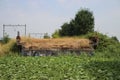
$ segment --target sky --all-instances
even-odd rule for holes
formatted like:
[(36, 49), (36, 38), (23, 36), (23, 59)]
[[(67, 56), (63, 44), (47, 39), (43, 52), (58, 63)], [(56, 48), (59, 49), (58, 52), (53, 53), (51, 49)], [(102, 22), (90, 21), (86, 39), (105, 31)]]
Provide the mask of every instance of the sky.
[[(101, 32), (110, 36), (117, 36), (117, 37), (120, 41), (120, 4), (120, 0), (0, 0), (0, 38), (3, 37), (3, 24), (7, 25), (11, 24), (13, 25), (20, 24), (24, 25), (25, 23), (27, 26), (27, 34), (32, 33), (45, 33), (52, 34), (55, 30), (60, 29), (60, 27), (63, 23), (68, 22), (70, 22), (70, 20), (75, 18), (75, 14), (82, 8), (89, 8), (90, 11), (92, 11), (95, 19), (95, 30)], [(16, 33), (19, 29), (21, 33), (21, 34), (24, 33), (24, 27), (6, 27), (5, 31), (7, 32), (5, 33), (12, 35), (16, 35)]]

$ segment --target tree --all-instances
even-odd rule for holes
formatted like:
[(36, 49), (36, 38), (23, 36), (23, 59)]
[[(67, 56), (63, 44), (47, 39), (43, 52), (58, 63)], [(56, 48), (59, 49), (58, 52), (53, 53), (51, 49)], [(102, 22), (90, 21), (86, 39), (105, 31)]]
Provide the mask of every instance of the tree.
[(83, 9), (79, 11), (78, 12), (75, 17), (75, 29), (76, 35), (87, 34), (89, 32), (93, 32), (94, 30), (94, 17), (92, 13), (92, 12), (87, 9)]
[(68, 23), (64, 23), (61, 27), (61, 30), (59, 31), (61, 36), (68, 36), (69, 34), (69, 29), (70, 31), (69, 24)]
[(76, 13), (75, 19), (71, 20), (70, 23), (65, 23), (62, 25), (60, 30), (59, 31), (61, 36), (73, 36), (86, 34), (90, 32), (93, 32), (94, 30), (94, 17), (92, 12), (87, 9), (80, 9), (82, 10), (78, 11), (77, 15)]

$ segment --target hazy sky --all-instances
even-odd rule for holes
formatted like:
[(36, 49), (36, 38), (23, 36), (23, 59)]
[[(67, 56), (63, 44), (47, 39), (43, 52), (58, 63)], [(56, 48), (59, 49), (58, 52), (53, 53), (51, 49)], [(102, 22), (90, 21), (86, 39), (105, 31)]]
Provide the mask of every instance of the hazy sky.
[[(0, 0), (0, 37), (2, 37), (2, 32), (3, 34), (2, 28), (3, 24), (26, 24), (27, 26), (27, 33), (44, 33), (46, 32), (50, 34), (54, 32), (55, 30), (60, 28), (60, 27), (64, 22), (68, 22), (75, 17), (75, 15), (80, 8), (88, 8), (93, 12), (95, 19), (95, 30), (107, 34), (111, 36), (117, 36), (119, 39), (120, 41), (120, 0)], [(16, 31), (16, 29), (12, 30), (13, 29), (8, 29), (8, 33), (10, 30), (10, 34), (11, 33)], [(14, 32), (13, 34), (15, 34)], [(6, 30), (7, 32), (7, 29)]]

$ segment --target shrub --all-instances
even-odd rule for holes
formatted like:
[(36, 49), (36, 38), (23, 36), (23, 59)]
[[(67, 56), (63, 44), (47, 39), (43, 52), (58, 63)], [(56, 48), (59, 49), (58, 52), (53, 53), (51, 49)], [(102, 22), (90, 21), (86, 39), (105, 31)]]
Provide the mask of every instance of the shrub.
[(10, 40), (9, 36), (7, 35), (3, 37), (2, 42), (4, 44), (8, 43)]
[[(113, 39), (113, 37), (112, 38), (104, 34), (98, 32), (88, 33), (87, 35), (84, 36), (87, 38), (94, 36), (94, 35), (97, 35), (99, 39), (99, 43), (98, 43), (98, 46), (96, 51), (98, 51), (98, 52), (104, 52), (104, 51), (108, 51), (113, 53), (116, 52), (117, 50), (115, 50), (119, 48), (120, 44), (116, 39)], [(119, 51), (119, 50), (118, 51)]]
[(56, 30), (52, 35), (52, 38), (60, 38), (60, 30)]
[(44, 39), (47, 39), (51, 37), (47, 34), (49, 33), (45, 33), (44, 35)]

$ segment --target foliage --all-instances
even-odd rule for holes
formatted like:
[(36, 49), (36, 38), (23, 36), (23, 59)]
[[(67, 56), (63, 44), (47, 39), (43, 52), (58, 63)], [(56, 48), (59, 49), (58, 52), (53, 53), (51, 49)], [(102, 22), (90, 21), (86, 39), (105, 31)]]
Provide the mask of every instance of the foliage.
[(59, 30), (57, 30), (52, 34), (52, 38), (59, 38), (60, 36)]
[[(45, 57), (26, 57), (20, 56), (16, 53), (10, 53), (10, 51), (14, 51), (16, 47), (15, 40), (11, 40), (6, 44), (0, 44), (0, 55), (3, 54), (8, 54), (1, 57), (0, 58), (0, 80), (120, 80), (120, 48), (120, 43), (114, 38), (108, 37), (107, 35), (97, 32), (91, 32), (85, 35), (82, 35), (82, 37), (89, 38), (89, 37), (97, 35), (99, 39), (99, 43), (97, 48), (98, 49), (94, 51), (94, 55), (92, 56), (90, 56), (82, 52), (80, 56), (72, 54), (70, 55), (60, 55), (56, 57), (51, 56)], [(31, 42), (32, 39), (32, 41), (35, 39), (29, 38), (24, 38), (26, 41)], [(80, 35), (79, 37), (81, 37)]]
[(89, 32), (93, 32), (94, 30), (94, 17), (92, 12), (87, 9), (82, 9), (79, 11), (78, 12), (75, 17), (75, 19), (71, 20), (70, 23), (65, 23), (60, 27), (62, 28), (58, 30), (59, 34), (62, 36), (73, 36), (87, 34)]
[(115, 36), (110, 37), (117, 42), (119, 42), (118, 38)]
[(72, 36), (76, 35), (75, 29), (76, 27), (75, 28), (75, 23), (73, 19), (68, 25), (68, 23), (64, 23), (61, 27), (60, 31), (59, 29), (59, 34), (62, 36)]
[(7, 54), (9, 54), (9, 52), (13, 50), (14, 47), (13, 47), (15, 44), (15, 40), (13, 40), (11, 39), (8, 43), (0, 45), (0, 56)]
[[(7, 44), (1, 45), (0, 46), (0, 50), (2, 50), (2, 53), (6, 53), (7, 55), (0, 57), (0, 80), (20, 80), (18, 79), (27, 80), (119, 80), (120, 78), (120, 48), (120, 43), (114, 40), (113, 38), (109, 37), (106, 35), (96, 32), (92, 33), (90, 33), (83, 36), (84, 37), (88, 38), (97, 34), (97, 35), (99, 38), (99, 44), (97, 50), (95, 51), (93, 56), (90, 56), (84, 53), (84, 55), (82, 52), (80, 56), (76, 55), (61, 55), (57, 57), (50, 56), (48, 57), (25, 57), (17, 55), (17, 53), (13, 54), (14, 53), (9, 53), (12, 49), (12, 48), (14, 49), (15, 44), (15, 40), (10, 40)], [(26, 39), (28, 41), (29, 41), (27, 37)], [(1, 55), (1, 51), (0, 53)]]
[(106, 51), (109, 52), (107, 51), (111, 52), (116, 53), (120, 52), (119, 47), (120, 47), (120, 43), (114, 39), (113, 40), (113, 36), (112, 38), (104, 34), (97, 32), (91, 32), (93, 33), (89, 33), (86, 35), (84, 36), (87, 38), (94, 36), (96, 36), (100, 39), (99, 40), (98, 46), (96, 51), (100, 52), (104, 52)]
[(19, 51), (17, 44), (18, 43), (13, 43), (13, 45), (11, 47), (10, 52), (14, 52), (14, 53)]
[(44, 35), (44, 39), (47, 39), (51, 37), (47, 34), (49, 33), (45, 33)]
[(117, 60), (115, 57), (111, 58), (104, 58), (90, 57), (85, 55), (79, 56), (71, 55), (73, 56), (68, 56), (50, 57), (24, 57), (14, 56), (0, 57), (0, 79), (3, 80), (20, 80), (18, 79), (27, 80), (119, 80), (120, 78), (120, 61), (117, 57)]
[(7, 35), (3, 37), (2, 42), (4, 44), (8, 43), (10, 40), (9, 36)]
[(91, 62), (86, 65), (85, 66), (85, 70), (89, 71), (88, 72), (88, 74), (90, 78), (89, 80), (119, 80), (120, 79), (120, 75), (119, 77), (120, 73), (119, 72), (120, 68), (117, 67), (120, 67), (120, 62), (119, 64), (120, 61), (118, 59), (114, 60), (110, 59), (106, 60), (108, 59), (104, 59), (102, 60), (95, 60), (89, 61)]
[(94, 30), (94, 17), (92, 13), (92, 12), (87, 9), (83, 9), (77, 12), (79, 13), (76, 14), (75, 21), (76, 31), (74, 32), (77, 32), (77, 35), (89, 33), (87, 32), (93, 32)]

